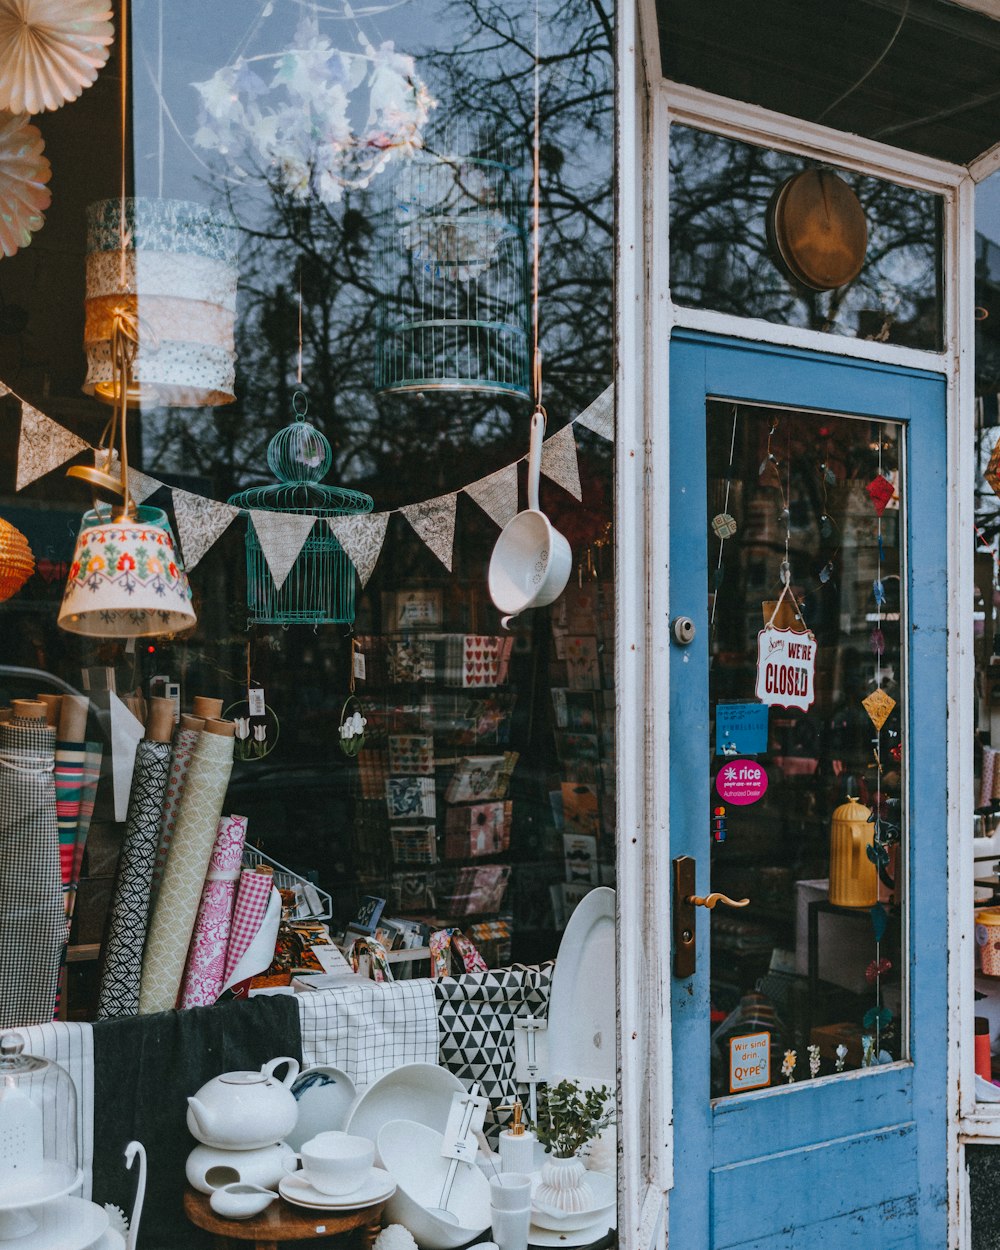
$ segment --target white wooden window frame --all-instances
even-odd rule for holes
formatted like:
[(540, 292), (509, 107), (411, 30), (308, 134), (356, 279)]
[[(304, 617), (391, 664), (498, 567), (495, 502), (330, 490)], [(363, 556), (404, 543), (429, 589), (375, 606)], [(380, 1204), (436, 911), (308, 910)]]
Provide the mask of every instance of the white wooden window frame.
[[(973, 699), (974, 281), (974, 180), (986, 171), (942, 162), (661, 79), (655, 0), (620, 0), (618, 8), (618, 246), (616, 324), (617, 460), (616, 464), (619, 889), (620, 1239), (623, 1250), (643, 1250), (666, 1243), (665, 1198), (672, 1184), (674, 1158), (670, 1013), (669, 678), (669, 444), (668, 438), (669, 338), (674, 326), (941, 373), (947, 383), (948, 600), (946, 765), (944, 781), (948, 789), (948, 1020), (918, 1022), (915, 1028), (948, 1028), (949, 1245), (967, 1245), (967, 1193), (960, 1145), (967, 1141), (1000, 1140), (1000, 1105), (976, 1104), (973, 1077), (974, 969), (972, 919)], [(676, 121), (745, 142), (777, 148), (943, 196), (944, 351), (937, 353), (859, 340), (672, 304), (669, 289), (669, 126)]]

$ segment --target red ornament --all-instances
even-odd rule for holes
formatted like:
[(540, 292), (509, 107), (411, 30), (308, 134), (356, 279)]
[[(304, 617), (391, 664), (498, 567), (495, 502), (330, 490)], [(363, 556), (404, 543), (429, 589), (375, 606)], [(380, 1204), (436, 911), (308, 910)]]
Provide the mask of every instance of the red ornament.
[(893, 484), (880, 474), (866, 487), (867, 492), (872, 500), (878, 517), (883, 514), (888, 503), (895, 494)]
[(882, 958), (876, 961), (872, 961), (867, 967), (865, 973), (866, 981), (870, 984), (874, 984), (877, 978), (883, 976), (892, 969), (891, 961), (886, 958)]

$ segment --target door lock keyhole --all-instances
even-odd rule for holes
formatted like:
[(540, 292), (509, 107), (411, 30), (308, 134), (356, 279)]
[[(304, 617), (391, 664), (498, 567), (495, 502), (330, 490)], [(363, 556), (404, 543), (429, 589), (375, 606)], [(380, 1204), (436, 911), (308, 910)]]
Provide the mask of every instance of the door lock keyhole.
[(671, 626), (673, 638), (676, 644), (683, 646), (689, 646), (695, 638), (696, 628), (692, 619), (686, 616), (679, 616), (674, 619)]

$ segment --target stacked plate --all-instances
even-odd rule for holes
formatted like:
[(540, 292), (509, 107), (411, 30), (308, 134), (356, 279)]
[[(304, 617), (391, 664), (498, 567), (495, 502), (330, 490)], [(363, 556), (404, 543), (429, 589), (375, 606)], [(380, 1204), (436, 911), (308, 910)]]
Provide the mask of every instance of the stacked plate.
[(396, 1186), (389, 1174), (380, 1168), (372, 1167), (362, 1186), (348, 1194), (340, 1195), (330, 1195), (314, 1188), (301, 1173), (294, 1173), (281, 1179), (278, 1186), (280, 1195), (291, 1205), (307, 1209), (334, 1212), (353, 1211), (376, 1205), (390, 1198), (395, 1192)]

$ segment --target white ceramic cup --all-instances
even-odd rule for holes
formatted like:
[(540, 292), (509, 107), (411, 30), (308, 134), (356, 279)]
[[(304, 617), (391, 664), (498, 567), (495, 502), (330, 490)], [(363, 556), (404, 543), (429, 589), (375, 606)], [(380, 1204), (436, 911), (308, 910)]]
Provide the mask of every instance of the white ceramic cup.
[(302, 1145), (298, 1156), (302, 1165), (302, 1176), (315, 1190), (333, 1196), (349, 1195), (363, 1185), (372, 1167), (374, 1159), (374, 1143), (367, 1139), (337, 1131), (321, 1132)]

